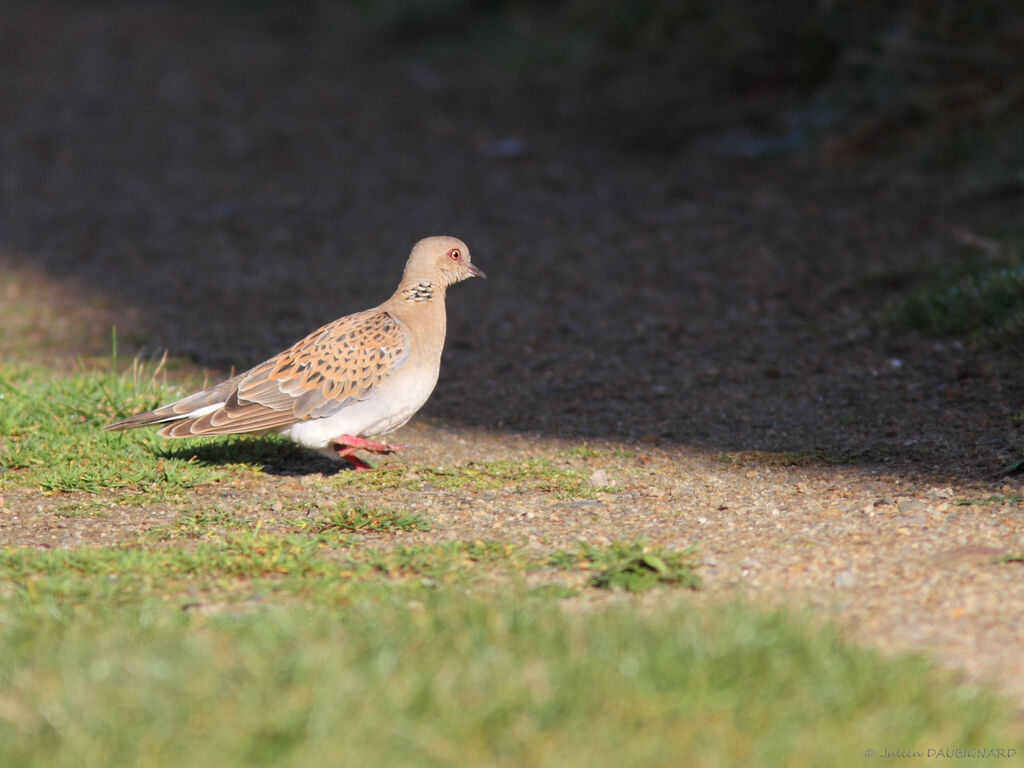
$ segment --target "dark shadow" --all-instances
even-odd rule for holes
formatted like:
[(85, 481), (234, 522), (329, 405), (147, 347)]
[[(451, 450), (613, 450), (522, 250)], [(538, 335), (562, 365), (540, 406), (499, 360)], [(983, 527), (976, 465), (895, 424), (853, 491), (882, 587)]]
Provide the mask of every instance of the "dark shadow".
[[(839, 148), (820, 136), (787, 143), (801, 99), (783, 71), (777, 82), (750, 83), (687, 78), (686, 61), (664, 81), (642, 77), (623, 95), (557, 68), (544, 85), (467, 61), (453, 67), (412, 44), (374, 45), (370, 55), (335, 27), (293, 27), (283, 34), (168, 4), (76, 4), (38, 13), (30, 3), (0, 15), (0, 145), (5, 152), (0, 222), (0, 265), (31, 265), (117, 327), (121, 357), (164, 351), (221, 372), (247, 368), (333, 318), (374, 305), (393, 291), (410, 245), (422, 235), (447, 233), (464, 237), (489, 279), (456, 286), (450, 291), (448, 340), (439, 385), (424, 415), (491, 431), (689, 447), (714, 453), (770, 452), (950, 478), (989, 477), (1024, 454), (1019, 426), (1024, 393), (1020, 359), (995, 349), (924, 338), (884, 322), (886, 304), (939, 260), (958, 258), (955, 233), (986, 233), (1019, 219), (1019, 195), (1010, 188), (979, 199), (939, 194), (950, 187), (885, 154), (888, 124)], [(284, 474), (326, 471), (325, 459), (257, 441), (169, 452), (213, 463), (247, 461)], [(107, 328), (83, 353), (109, 354)]]
[(221, 442), (193, 446), (183, 445), (170, 447), (160, 452), (163, 457), (184, 461), (194, 461), (208, 465), (247, 464), (268, 474), (280, 476), (303, 476), (316, 474), (331, 475), (350, 469), (348, 465), (278, 439), (268, 438), (246, 438), (242, 439), (227, 439)]

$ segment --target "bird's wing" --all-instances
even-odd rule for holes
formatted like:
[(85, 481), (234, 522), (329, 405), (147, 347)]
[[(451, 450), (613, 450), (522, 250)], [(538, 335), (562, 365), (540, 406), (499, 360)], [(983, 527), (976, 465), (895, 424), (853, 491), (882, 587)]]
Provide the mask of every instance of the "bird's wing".
[[(167, 437), (270, 431), (303, 420), (330, 416), (355, 401), (364, 400), (406, 363), (409, 355), (409, 335), (404, 326), (387, 311), (376, 309), (344, 317), (319, 329), (269, 360), (222, 384), (152, 412), (154, 418), (134, 424), (120, 423), (125, 427), (174, 419), (162, 432)], [(195, 413), (202, 408), (211, 408), (207, 413)]]

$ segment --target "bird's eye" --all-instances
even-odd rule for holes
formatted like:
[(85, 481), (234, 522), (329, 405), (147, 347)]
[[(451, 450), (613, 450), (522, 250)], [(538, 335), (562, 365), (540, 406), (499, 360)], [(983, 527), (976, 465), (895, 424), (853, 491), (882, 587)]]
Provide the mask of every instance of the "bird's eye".
[(454, 261), (459, 261), (461, 258), (461, 252), (457, 249), (453, 249), (448, 252), (448, 256)]

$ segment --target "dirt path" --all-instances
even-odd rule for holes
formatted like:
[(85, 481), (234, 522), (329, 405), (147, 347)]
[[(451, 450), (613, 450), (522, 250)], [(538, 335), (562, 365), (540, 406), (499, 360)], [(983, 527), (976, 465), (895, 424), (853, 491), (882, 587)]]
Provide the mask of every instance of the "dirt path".
[[(4, 12), (0, 25), (0, 149), (3, 161), (0, 219), (4, 344), (24, 355), (106, 354), (113, 323), (124, 349), (174, 354), (217, 369), (250, 364), (328, 319), (373, 304), (389, 292), (411, 242), (425, 234), (450, 233), (466, 238), (491, 280), (457, 287), (449, 297), (450, 333), (440, 386), (420, 421), (399, 438), (416, 446), (409, 459), (440, 464), (557, 451), (584, 441), (634, 450), (634, 458), (580, 457), (587, 470), (606, 472), (623, 490), (584, 504), (556, 502), (544, 494), (390, 494), (386, 502), (416, 508), (436, 529), (409, 537), (516, 538), (547, 546), (570, 541), (645, 537), (665, 545), (700, 541), (708, 596), (750, 591), (760, 599), (807, 601), (834, 612), (855, 636), (882, 648), (924, 648), (974, 677), (986, 676), (1024, 697), (1024, 565), (995, 562), (1003, 554), (1024, 552), (1024, 510), (1017, 478), (994, 479), (997, 469), (1020, 457), (1020, 359), (880, 329), (871, 321), (909, 268), (951, 252), (953, 228), (982, 231), (1007, 219), (1018, 201), (950, 202), (926, 179), (904, 171), (862, 181), (854, 160), (833, 166), (812, 149), (798, 158), (745, 163), (710, 150), (724, 125), (680, 136), (674, 148), (654, 151), (612, 140), (588, 94), (463, 80), (412, 57), (362, 50), (313, 35), (278, 35), (149, 6), (141, 11), (78, 8)], [(167, 510), (135, 509), (118, 519), (60, 517), (55, 509), (75, 499), (7, 492), (1, 541), (61, 546), (127, 538), (162, 519)], [(232, 490), (235, 502), (312, 493), (309, 478), (270, 477)]]

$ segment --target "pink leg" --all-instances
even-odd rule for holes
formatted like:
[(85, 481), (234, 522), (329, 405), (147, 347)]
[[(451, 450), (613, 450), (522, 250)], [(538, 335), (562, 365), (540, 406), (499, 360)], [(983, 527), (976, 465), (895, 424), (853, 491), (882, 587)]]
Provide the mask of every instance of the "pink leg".
[(405, 446), (379, 443), (347, 435), (341, 435), (330, 442), (335, 448), (338, 457), (346, 460), (352, 467), (356, 471), (373, 469), (371, 465), (354, 455), (357, 449), (366, 450), (373, 453), (386, 454), (391, 453)]

